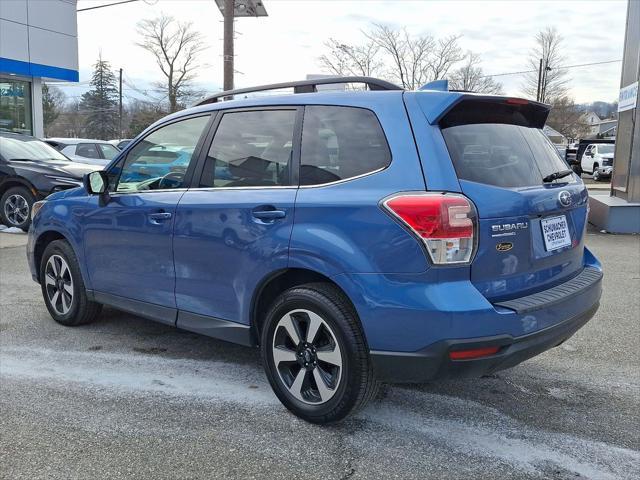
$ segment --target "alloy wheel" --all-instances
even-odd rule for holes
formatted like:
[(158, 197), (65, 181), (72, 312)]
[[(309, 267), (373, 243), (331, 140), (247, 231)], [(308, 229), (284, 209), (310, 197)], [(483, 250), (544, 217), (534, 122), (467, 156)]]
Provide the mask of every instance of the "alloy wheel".
[(16, 226), (21, 226), (28, 220), (29, 214), (29, 205), (26, 199), (21, 194), (12, 194), (5, 200), (4, 209), (5, 216), (9, 222)]
[(331, 399), (335, 394), (339, 385), (343, 367), (343, 360), (341, 351), (333, 331), (326, 321), (319, 315), (309, 310), (299, 309), (287, 313), (279, 321), (274, 332), (272, 347), (273, 360), (280, 379), (293, 397), (307, 404), (315, 405), (324, 403)]
[(48, 300), (53, 309), (60, 315), (66, 315), (69, 311), (73, 303), (73, 279), (68, 265), (65, 259), (59, 255), (52, 255), (48, 260), (45, 269), (45, 286)]

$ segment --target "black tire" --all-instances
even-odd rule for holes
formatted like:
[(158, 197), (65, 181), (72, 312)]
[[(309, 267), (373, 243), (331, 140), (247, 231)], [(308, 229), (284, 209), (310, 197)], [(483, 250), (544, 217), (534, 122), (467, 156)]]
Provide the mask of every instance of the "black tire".
[[(267, 377), (276, 395), (286, 408), (299, 417), (311, 423), (325, 424), (342, 420), (348, 415), (363, 407), (376, 394), (378, 386), (369, 357), (368, 349), (357, 314), (349, 301), (339, 289), (329, 283), (312, 283), (288, 289), (276, 299), (266, 314), (261, 336), (261, 353)], [(332, 395), (327, 401), (311, 404), (296, 398), (283, 378), (274, 361), (274, 343), (275, 335), (282, 335), (282, 328), (276, 331), (280, 321), (293, 311), (302, 309), (318, 315), (329, 328), (322, 326), (316, 338), (332, 333), (339, 348), (341, 360), (338, 383), (330, 390)], [(285, 362), (285, 368), (304, 370), (301, 359), (294, 361)], [(318, 385), (313, 378), (316, 372), (310, 371), (306, 381), (310, 387), (309, 392), (314, 392), (313, 385)], [(310, 367), (314, 370), (323, 371), (327, 366), (318, 354), (318, 364), (324, 366)], [(302, 339), (307, 336), (308, 331), (297, 330)], [(327, 347), (318, 347), (318, 353)], [(337, 351), (335, 344), (332, 351)]]
[(0, 200), (0, 216), (2, 223), (10, 227), (16, 227), (21, 229), (27, 231), (31, 223), (31, 209), (35, 200), (33, 194), (25, 187), (20, 186), (10, 188), (3, 194)]
[(572, 170), (578, 175), (580, 175), (584, 172), (579, 164), (574, 164), (573, 166), (572, 164)]
[[(89, 323), (96, 319), (102, 308), (101, 304), (91, 301), (87, 297), (85, 287), (75, 253), (66, 240), (55, 240), (47, 245), (41, 260), (39, 273), (42, 292), (46, 307), (54, 320), (59, 323), (66, 326), (75, 326)], [(58, 288), (47, 283), (47, 275), (50, 279), (54, 276), (49, 263), (50, 259), (57, 266), (60, 279), (56, 278), (57, 282), (62, 281), (72, 292), (71, 298), (63, 292), (64, 288)], [(66, 264), (66, 270), (60, 267), (59, 259), (63, 259)], [(55, 306), (52, 302), (52, 298), (57, 298)], [(58, 297), (54, 297), (55, 291), (59, 292)], [(68, 301), (63, 303), (62, 297)], [(64, 281), (68, 278), (72, 281)], [(64, 310), (68, 305), (68, 311)]]
[(596, 168), (596, 170), (594, 170), (592, 177), (594, 181), (598, 182), (601, 181), (601, 177), (599, 172)]
[[(599, 165), (596, 163), (593, 164), (591, 175), (592, 173), (592, 177), (596, 175), (597, 169), (598, 171)], [(593, 179), (597, 181), (596, 178), (593, 178)]]

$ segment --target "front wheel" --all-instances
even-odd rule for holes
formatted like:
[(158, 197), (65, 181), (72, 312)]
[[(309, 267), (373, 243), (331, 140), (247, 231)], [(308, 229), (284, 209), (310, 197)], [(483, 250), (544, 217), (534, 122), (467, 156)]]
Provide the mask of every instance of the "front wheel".
[(594, 171), (592, 176), (593, 180), (597, 182), (601, 180), (601, 176), (599, 172), (599, 170), (594, 170)]
[(313, 423), (323, 424), (338, 421), (365, 405), (375, 394), (377, 385), (369, 358), (368, 351), (356, 313), (347, 298), (333, 284), (315, 283), (292, 288), (279, 296), (267, 314), (261, 337), (261, 349), (264, 366), (268, 379), (275, 393), (286, 408), (299, 417)]
[(43, 254), (40, 266), (40, 280), (43, 297), (48, 311), (56, 322), (66, 326), (74, 326), (88, 323), (94, 320), (99, 314), (101, 310), (101, 304), (90, 301), (87, 296), (77, 259), (70, 245), (65, 240), (56, 240), (47, 245)]

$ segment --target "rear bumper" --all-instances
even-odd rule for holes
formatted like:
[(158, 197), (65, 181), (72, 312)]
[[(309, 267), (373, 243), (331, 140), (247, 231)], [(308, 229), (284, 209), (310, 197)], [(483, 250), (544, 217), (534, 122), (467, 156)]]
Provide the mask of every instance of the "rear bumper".
[[(370, 352), (375, 372), (381, 381), (419, 383), (440, 379), (478, 377), (514, 366), (564, 342), (591, 319), (599, 307), (599, 301), (584, 312), (557, 324), (534, 333), (517, 337), (502, 335), (480, 338), (441, 341), (415, 352), (398, 352), (374, 351)], [(455, 350), (466, 350), (493, 346), (501, 347), (496, 354), (478, 359), (460, 360), (451, 360), (448, 353)]]

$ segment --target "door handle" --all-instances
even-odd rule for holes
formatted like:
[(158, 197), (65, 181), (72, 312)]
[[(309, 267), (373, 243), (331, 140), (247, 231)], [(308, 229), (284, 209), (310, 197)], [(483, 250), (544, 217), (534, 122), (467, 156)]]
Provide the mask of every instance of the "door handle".
[(157, 213), (152, 213), (148, 215), (149, 219), (152, 224), (160, 225), (165, 220), (171, 219), (172, 215), (170, 212), (155, 212)]
[(253, 217), (263, 220), (273, 220), (286, 217), (286, 212), (282, 210), (272, 209), (268, 210), (256, 210), (252, 211)]

